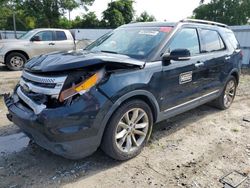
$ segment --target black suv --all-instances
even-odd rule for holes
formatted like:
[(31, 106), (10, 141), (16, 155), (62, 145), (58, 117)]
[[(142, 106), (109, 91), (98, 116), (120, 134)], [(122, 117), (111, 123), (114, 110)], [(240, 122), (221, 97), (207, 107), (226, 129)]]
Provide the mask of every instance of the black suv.
[(199, 20), (184, 20), (177, 23), (135, 23), (123, 26), (102, 37), (83, 50), (48, 54), (31, 59), (26, 65), (19, 83), (12, 94), (5, 96), (5, 102), (9, 111), (7, 117), (17, 125), (32, 139), (39, 145), (59, 155), (72, 159), (82, 158), (91, 154), (100, 146), (106, 154), (117, 160), (127, 160), (139, 154), (149, 138), (154, 124), (161, 121), (206, 103), (211, 102), (220, 109), (228, 109), (233, 102), (239, 79), (242, 55), (237, 41), (232, 31), (225, 25), (218, 23)]

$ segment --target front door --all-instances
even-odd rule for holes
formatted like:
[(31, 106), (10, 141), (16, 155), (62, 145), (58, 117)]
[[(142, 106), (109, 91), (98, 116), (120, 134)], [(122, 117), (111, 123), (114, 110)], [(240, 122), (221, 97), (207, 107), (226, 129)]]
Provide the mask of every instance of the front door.
[(161, 84), (162, 88), (161, 97), (161, 111), (165, 112), (167, 113), (178, 109), (185, 105), (191, 105), (199, 102), (199, 98), (201, 97), (202, 93), (203, 85), (205, 81), (207, 76), (205, 73), (206, 69), (202, 60), (200, 52), (200, 42), (197, 29), (188, 27), (180, 29), (175, 35), (173, 39), (167, 46), (167, 53), (177, 49), (186, 49), (190, 51), (191, 55), (190, 60), (175, 61), (171, 60), (169, 65), (163, 66), (163, 70), (162, 75), (163, 82)]
[(55, 51), (56, 51), (53, 31), (47, 30), (49, 31), (43, 31), (39, 32), (34, 35), (35, 36), (40, 40), (38, 41), (33, 41), (29, 43), (31, 43), (30, 46), (32, 50), (32, 57), (37, 56), (43, 54), (49, 53)]

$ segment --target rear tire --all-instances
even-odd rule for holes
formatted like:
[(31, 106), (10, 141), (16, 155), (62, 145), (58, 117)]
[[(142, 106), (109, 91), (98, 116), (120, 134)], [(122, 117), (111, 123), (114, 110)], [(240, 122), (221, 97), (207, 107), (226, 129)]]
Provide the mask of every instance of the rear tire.
[(212, 103), (214, 106), (222, 110), (226, 110), (226, 109), (230, 108), (234, 100), (236, 93), (237, 86), (237, 82), (234, 76), (230, 76), (229, 80), (227, 82), (221, 95), (214, 101)]
[(7, 66), (10, 70), (15, 71), (22, 70), (24, 66), (24, 65), (27, 61), (27, 58), (21, 53), (17, 52), (13, 52), (9, 54), (6, 58), (6, 64)]
[(151, 110), (149, 106), (144, 102), (140, 100), (132, 100), (125, 103), (116, 110), (112, 116), (108, 124), (104, 133), (101, 145), (101, 149), (109, 156), (114, 159), (122, 161), (130, 159), (138, 155), (146, 144), (151, 134), (153, 122), (153, 118)]

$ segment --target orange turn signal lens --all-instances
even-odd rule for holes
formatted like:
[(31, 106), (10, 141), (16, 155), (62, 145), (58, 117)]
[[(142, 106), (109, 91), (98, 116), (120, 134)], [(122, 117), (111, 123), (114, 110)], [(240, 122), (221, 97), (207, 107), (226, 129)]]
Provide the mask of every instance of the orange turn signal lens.
[(79, 93), (83, 93), (87, 91), (94, 86), (100, 81), (103, 76), (103, 71), (101, 70), (90, 77), (86, 80), (85, 80), (74, 86), (61, 92), (59, 99), (60, 102), (62, 102), (67, 99)]
[(94, 86), (98, 81), (99, 77), (98, 73), (95, 73), (95, 74), (82, 83), (78, 84), (75, 88), (75, 91), (80, 92), (84, 90), (87, 90)]

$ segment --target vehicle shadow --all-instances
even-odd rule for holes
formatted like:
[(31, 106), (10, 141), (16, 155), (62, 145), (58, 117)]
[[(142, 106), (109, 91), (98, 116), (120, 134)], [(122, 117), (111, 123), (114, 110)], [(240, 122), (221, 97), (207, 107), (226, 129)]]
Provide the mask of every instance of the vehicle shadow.
[(0, 64), (0, 72), (14, 72), (12, 73), (16, 72), (20, 72), (18, 71), (12, 71), (9, 69), (8, 69), (6, 65), (2, 64)]
[(4, 65), (0, 65), (0, 72), (3, 71), (3, 72), (7, 71), (11, 71), (7, 68), (8, 67)]
[[(43, 149), (36, 145), (31, 143), (24, 149), (20, 152), (10, 154), (0, 153), (0, 187), (9, 187), (13, 186), (22, 187), (30, 187), (35, 186), (39, 187), (43, 186), (48, 187), (58, 187), (61, 185), (65, 184), (89, 177), (106, 170), (115, 166), (121, 165), (124, 163), (113, 160), (105, 155), (100, 149), (91, 156), (84, 159), (75, 161), (62, 158), (51, 153)], [(153, 129), (152, 138), (149, 143), (149, 145), (146, 149), (163, 137), (166, 137), (190, 125), (192, 122), (197, 121), (209, 115), (220, 112), (218, 110), (210, 106), (204, 105), (188, 112), (182, 114), (163, 122), (156, 124)]]

